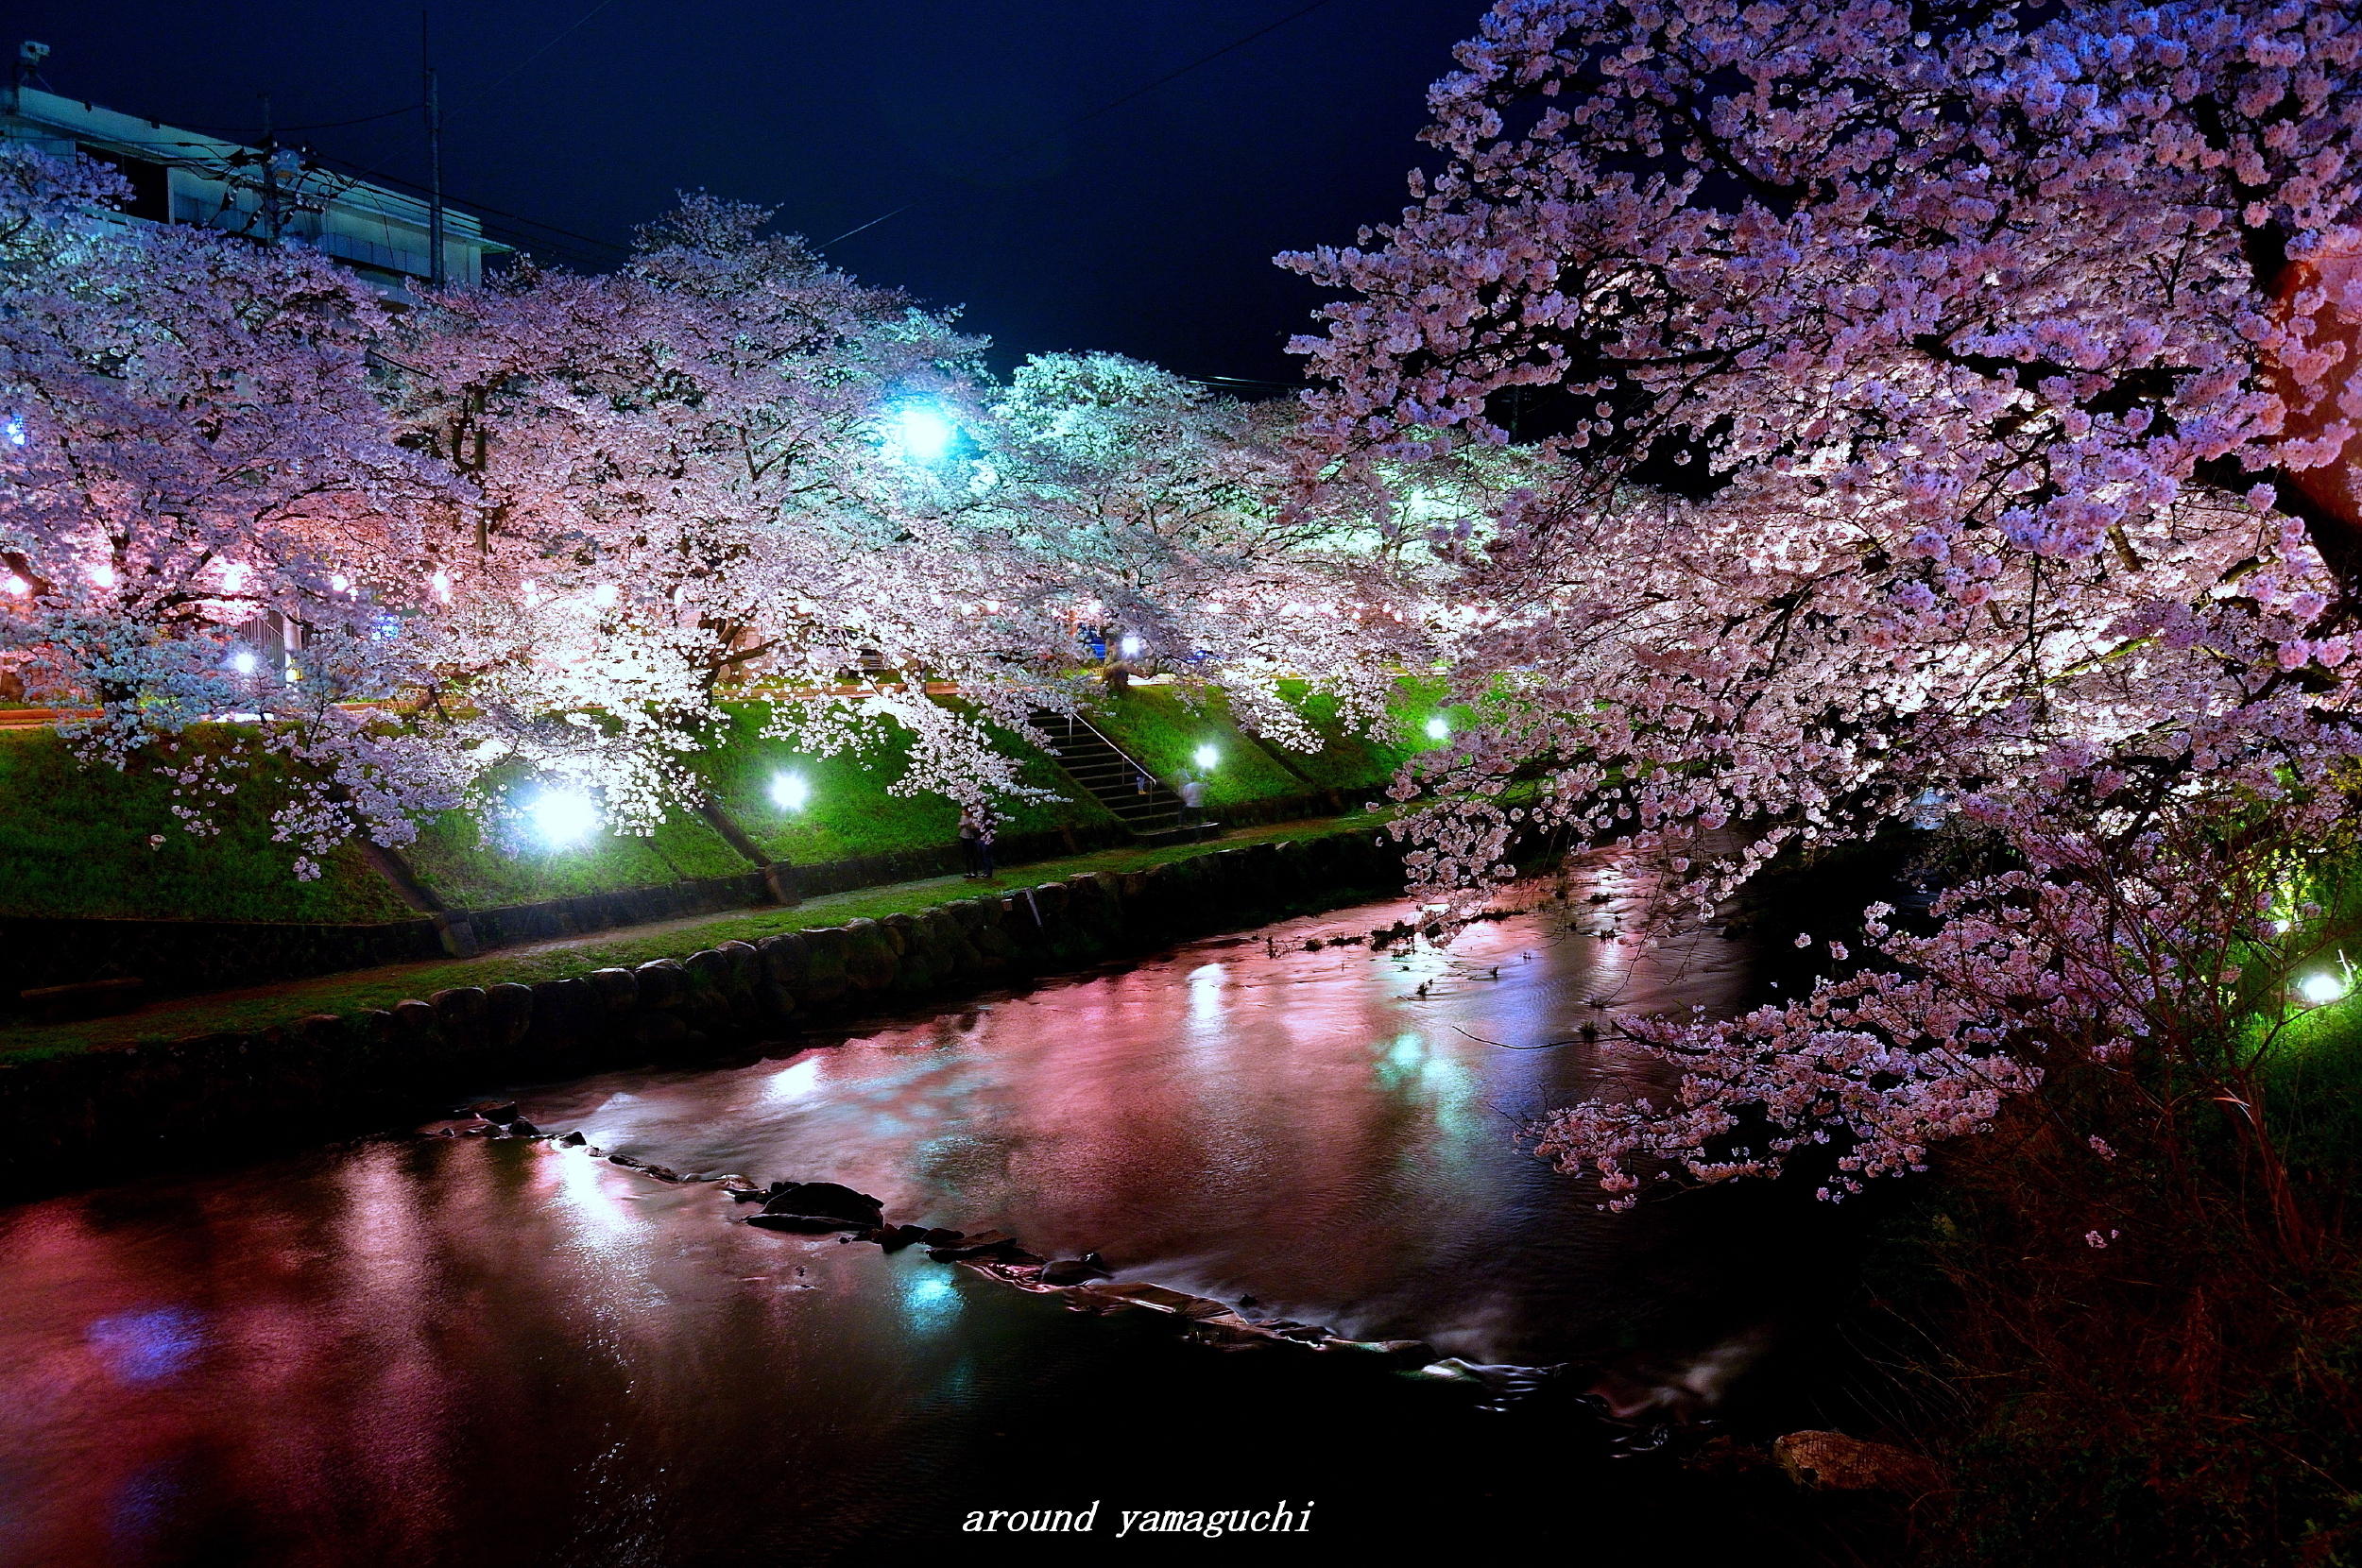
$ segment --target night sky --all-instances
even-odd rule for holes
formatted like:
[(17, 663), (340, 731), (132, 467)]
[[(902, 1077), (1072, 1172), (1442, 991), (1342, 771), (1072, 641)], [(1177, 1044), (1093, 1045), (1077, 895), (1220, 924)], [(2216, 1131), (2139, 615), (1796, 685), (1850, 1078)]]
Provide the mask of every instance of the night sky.
[[(1105, 348), (1160, 362), (1188, 375), (1296, 383), (1300, 362), (1281, 349), (1321, 299), (1318, 290), (1269, 264), (1274, 251), (1352, 240), (1356, 228), (1399, 212), (1429, 83), (1450, 68), (1449, 46), (1475, 29), (1482, 0), (1332, 0), (1289, 21), (1309, 0), (1159, 0), (1148, 5), (923, 0), (895, 6), (724, 0), (434, 0), (427, 18), (443, 85), (446, 196), (548, 262), (596, 270), (613, 264), (630, 230), (686, 187), (778, 207), (779, 225), (824, 242), (909, 203), (911, 209), (827, 247), (830, 258), (868, 281), (903, 287), (993, 339), (1000, 366), (1032, 351)], [(419, 102), (419, 17), (415, 8), (248, 0), (135, 4), (100, 0), (37, 0), (9, 7), (1, 44), (33, 37), (54, 47), (41, 83), (56, 92), (181, 127), (252, 133), (266, 92), (281, 128), (350, 120)], [(412, 182), (424, 179), (424, 136), (415, 113), (289, 134), (334, 160)], [(1070, 129), (1071, 123), (1275, 22), (1273, 30)]]

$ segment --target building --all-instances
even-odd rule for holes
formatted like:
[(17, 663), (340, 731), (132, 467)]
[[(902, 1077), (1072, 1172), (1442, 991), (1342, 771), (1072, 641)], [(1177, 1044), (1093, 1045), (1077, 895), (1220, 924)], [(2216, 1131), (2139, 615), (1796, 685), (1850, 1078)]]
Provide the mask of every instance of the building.
[[(57, 156), (78, 152), (117, 168), (133, 191), (122, 213), (128, 221), (197, 225), (262, 239), (300, 240), (360, 275), (391, 298), (407, 300), (411, 284), (432, 278), (429, 201), (325, 169), (295, 146), (257, 147), (127, 114), (35, 88), (23, 79), (46, 50), (27, 43), (13, 85), (0, 103), (0, 140), (28, 143)], [(469, 285), (481, 281), (486, 259), (512, 248), (486, 238), (475, 216), (445, 207), (442, 213), (444, 281)]]

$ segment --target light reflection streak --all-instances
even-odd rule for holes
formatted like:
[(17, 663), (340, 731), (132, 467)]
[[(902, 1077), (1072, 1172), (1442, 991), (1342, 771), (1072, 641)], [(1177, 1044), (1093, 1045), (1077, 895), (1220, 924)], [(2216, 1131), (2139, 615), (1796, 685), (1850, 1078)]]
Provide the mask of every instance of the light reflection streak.
[(1189, 1016), (1192, 1025), (1203, 1026), (1219, 1022), (1223, 1016), (1223, 993), (1227, 974), (1226, 966), (1220, 963), (1210, 963), (1192, 969), (1187, 977), (1189, 991)]
[(777, 1072), (771, 1079), (766, 1091), (766, 1098), (776, 1100), (798, 1100), (810, 1095), (821, 1084), (821, 1057), (812, 1054)]
[(914, 1329), (923, 1334), (939, 1334), (951, 1326), (959, 1318), (963, 1304), (958, 1285), (942, 1272), (908, 1272), (900, 1281), (899, 1299), (904, 1318)]
[(631, 1178), (613, 1173), (612, 1168), (577, 1151), (552, 1149), (544, 1153), (545, 1168), (554, 1175), (557, 1203), (579, 1245), (610, 1259), (632, 1253), (643, 1222), (628, 1200), (646, 1195), (626, 1190)]

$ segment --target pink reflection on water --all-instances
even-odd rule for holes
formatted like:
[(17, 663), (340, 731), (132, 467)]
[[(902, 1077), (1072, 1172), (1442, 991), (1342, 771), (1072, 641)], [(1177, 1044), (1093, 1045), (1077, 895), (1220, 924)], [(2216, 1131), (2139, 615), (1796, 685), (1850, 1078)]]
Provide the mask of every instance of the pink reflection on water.
[[(709, 1488), (772, 1487), (769, 1513), (835, 1530), (899, 1506), (890, 1484), (834, 1491), (827, 1476), (897, 1474), (914, 1414), (973, 1397), (986, 1333), (1055, 1335), (1058, 1313), (908, 1253), (753, 1232), (710, 1185), (668, 1185), (545, 1144), (431, 1140), (369, 1144), (222, 1176), (149, 1183), (0, 1212), (0, 1566), (196, 1561), (315, 1564), (452, 1560), (454, 1518), (492, 1530), (470, 1561), (509, 1551), (503, 1518), (565, 1519), (579, 1538), (547, 1542), (549, 1560), (664, 1563), (685, 1527), (666, 1477), (695, 1473)], [(1710, 936), (1637, 959), (1593, 939), (1594, 908), (1552, 905), (1465, 931), (1446, 951), (1303, 945), (1393, 923), (1408, 906), (1359, 910), (1066, 981), (734, 1070), (621, 1072), (528, 1094), (531, 1119), (684, 1170), (838, 1180), (884, 1198), (894, 1218), (1011, 1231), (1054, 1255), (1099, 1249), (1121, 1271), (1371, 1337), (1419, 1337), (1478, 1360), (1564, 1360), (1655, 1304), (1717, 1289), (1685, 1211), (1610, 1218), (1512, 1143), (1517, 1124), (1574, 1094), (1639, 1082), (1636, 1059), (1609, 1041), (1519, 1050), (1569, 1035), (1611, 980), (1627, 1010), (1735, 1001), (1743, 955)]]
[(594, 1143), (683, 1169), (843, 1182), (884, 1199), (891, 1218), (972, 1229), (994, 1225), (1055, 1256), (1099, 1250), (1121, 1272), (1373, 1337), (1420, 1337), (1478, 1359), (1516, 1358), (1549, 1337), (1517, 1273), (1536, 1242), (1577, 1275), (1658, 1239), (1652, 1219), (1598, 1217), (1595, 1200), (1513, 1146), (1515, 1128), (1541, 1110), (1603, 1085), (1637, 1082), (1642, 1059), (1610, 1038), (1526, 1050), (1608, 1016), (1589, 999), (1611, 997), (1617, 1012), (1729, 1005), (1743, 979), (1743, 954), (1703, 932), (1644, 953), (1590, 935), (1630, 901), (1620, 884), (1614, 906), (1549, 904), (1465, 930), (1448, 945), (1383, 952), (1326, 940), (1415, 916), (1412, 905), (1383, 906), (1277, 927), (1264, 940), (1203, 942), (1163, 958), (885, 1029), (737, 1072), (592, 1080), (529, 1098), (527, 1111), (540, 1126), (584, 1126)]

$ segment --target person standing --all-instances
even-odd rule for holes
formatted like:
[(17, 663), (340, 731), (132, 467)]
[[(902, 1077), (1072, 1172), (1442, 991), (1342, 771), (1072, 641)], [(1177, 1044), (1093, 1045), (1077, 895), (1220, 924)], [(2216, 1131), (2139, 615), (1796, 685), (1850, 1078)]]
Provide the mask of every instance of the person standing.
[(987, 879), (992, 874), (991, 847), (994, 838), (991, 814), (983, 807), (971, 805), (963, 808), (959, 827), (959, 836), (965, 867), (964, 876), (969, 879)]

